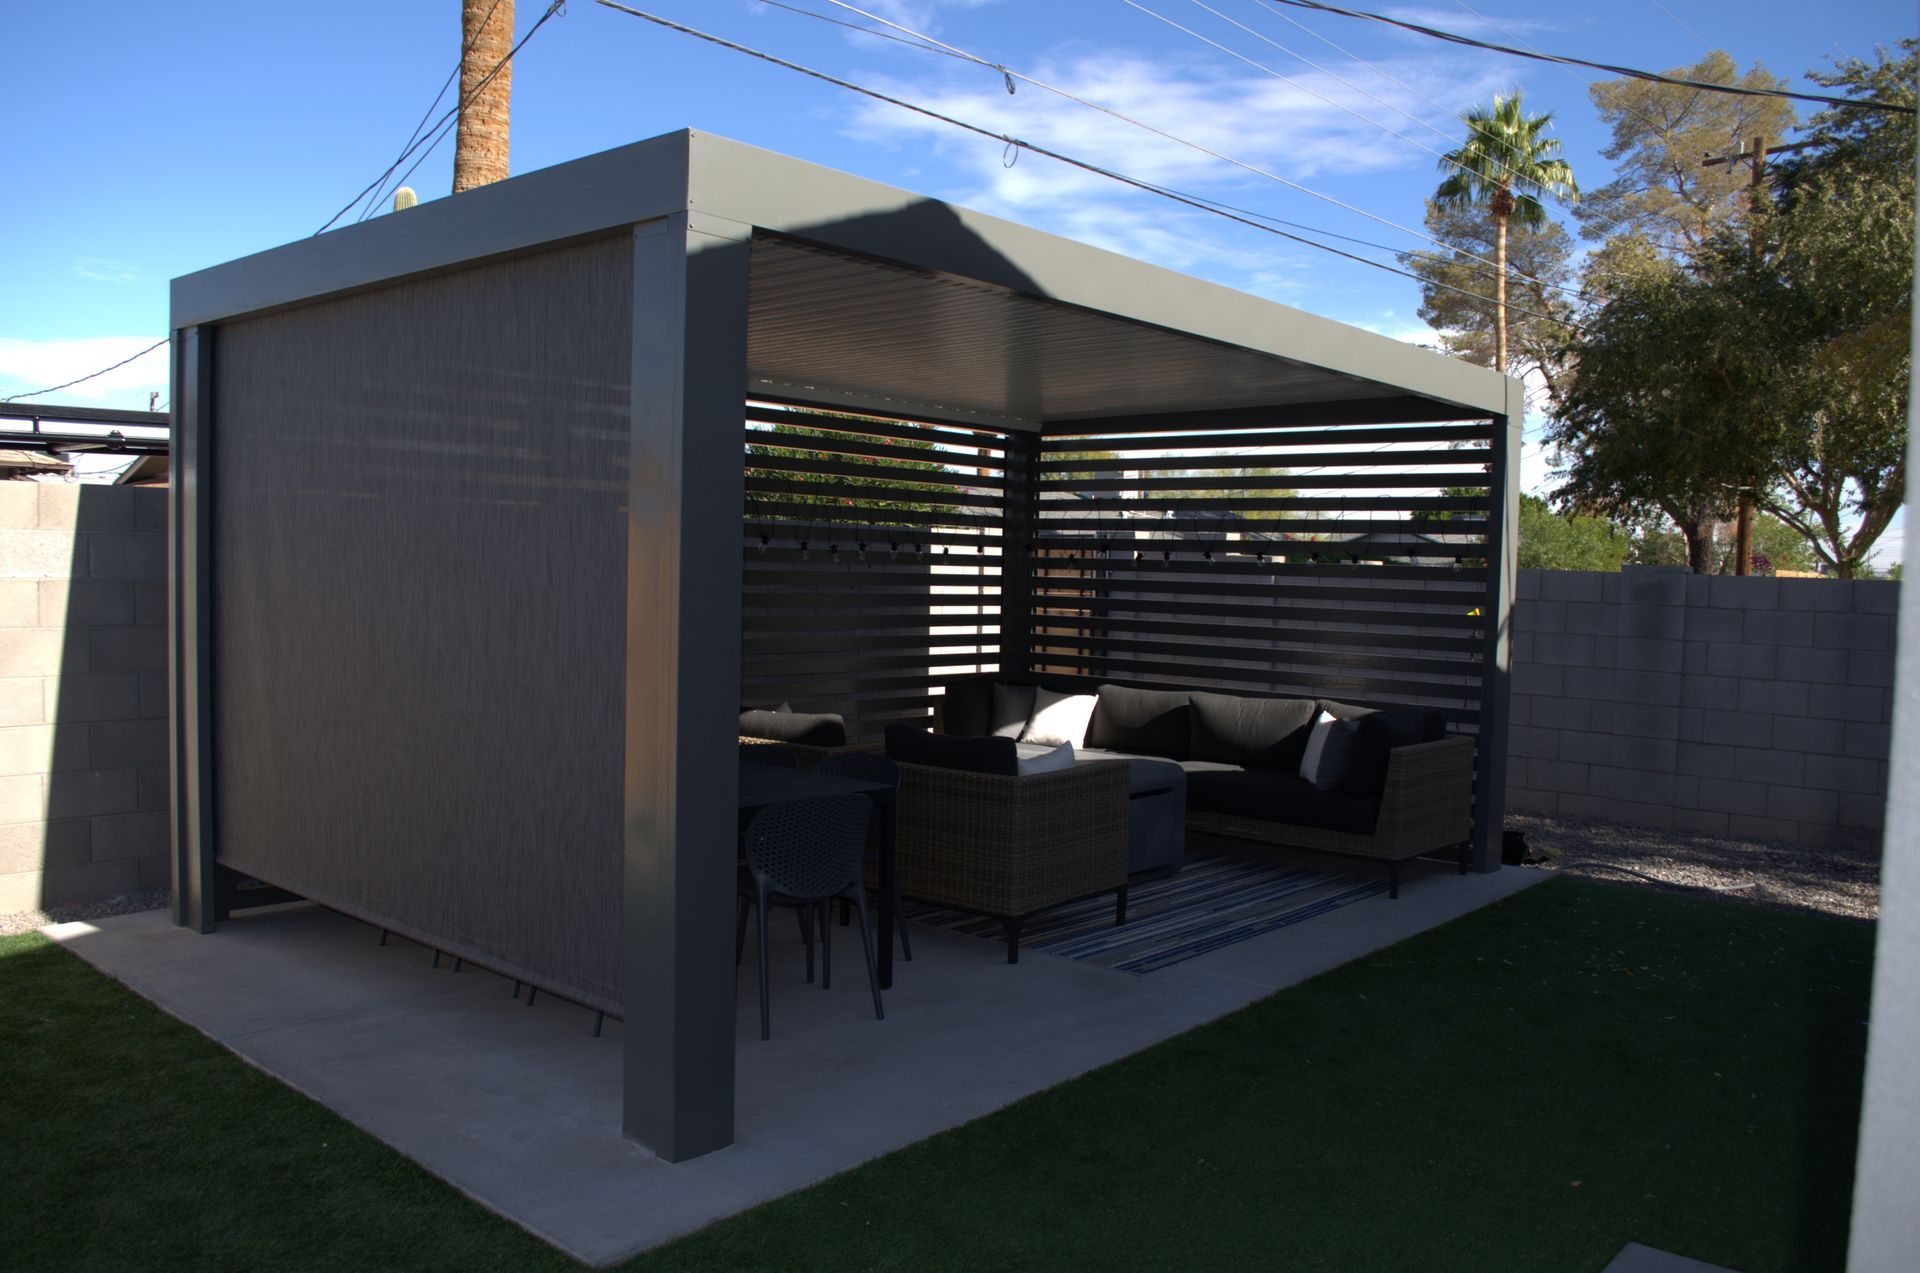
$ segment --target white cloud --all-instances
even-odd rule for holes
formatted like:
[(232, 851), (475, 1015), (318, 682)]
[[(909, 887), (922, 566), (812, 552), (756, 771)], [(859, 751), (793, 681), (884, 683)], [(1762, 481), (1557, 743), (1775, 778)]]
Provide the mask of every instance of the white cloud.
[(142, 282), (145, 276), (138, 266), (110, 258), (83, 256), (74, 258), (73, 267), (76, 274), (81, 279), (124, 286)]
[[(0, 399), (58, 384), (90, 374), (137, 353), (154, 342), (154, 335), (35, 340), (0, 337)], [(164, 344), (124, 366), (54, 393), (26, 400), (31, 403), (121, 407), (145, 410), (149, 393), (158, 391), (162, 400), (168, 399), (170, 367), (167, 348)]]
[[(1459, 34), (1469, 34), (1486, 40), (1504, 33), (1516, 38), (1520, 33), (1532, 33), (1556, 29), (1554, 24), (1539, 19), (1488, 15), (1461, 8), (1448, 9), (1407, 7), (1390, 7), (1381, 11), (1384, 15), (1401, 21)], [(1431, 38), (1408, 32), (1416, 38), (1427, 39)]]

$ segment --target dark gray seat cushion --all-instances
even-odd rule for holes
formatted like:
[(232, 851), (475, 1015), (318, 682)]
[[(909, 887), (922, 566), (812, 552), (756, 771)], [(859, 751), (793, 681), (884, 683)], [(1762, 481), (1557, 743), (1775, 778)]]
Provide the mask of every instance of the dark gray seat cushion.
[(1102, 685), (1098, 691), (1098, 702), (1089, 723), (1085, 741), (1087, 747), (1178, 760), (1187, 759), (1191, 753), (1190, 696), (1187, 692), (1151, 690), (1119, 685)]
[(848, 742), (844, 717), (830, 713), (805, 713), (775, 710), (751, 710), (740, 713), (739, 730), (742, 736), (767, 739), (779, 742), (828, 747), (844, 746)]
[(1192, 695), (1192, 758), (1263, 769), (1297, 773), (1318, 704), (1312, 699), (1259, 698), (1198, 691)]
[(887, 758), (900, 762), (1011, 776), (1017, 774), (1018, 753), (1015, 740), (1009, 737), (957, 737), (933, 733), (913, 723), (896, 723), (886, 727), (885, 746)]
[(1250, 769), (1237, 771), (1222, 770), (1190, 771), (1187, 776), (1188, 809), (1363, 835), (1372, 833), (1378, 820), (1378, 800), (1352, 796), (1339, 789), (1322, 790), (1296, 773)]
[(1080, 749), (1075, 753), (1078, 761), (1121, 761), (1129, 763), (1129, 796), (1184, 786), (1186, 781), (1182, 765), (1156, 756), (1147, 756), (1090, 747)]

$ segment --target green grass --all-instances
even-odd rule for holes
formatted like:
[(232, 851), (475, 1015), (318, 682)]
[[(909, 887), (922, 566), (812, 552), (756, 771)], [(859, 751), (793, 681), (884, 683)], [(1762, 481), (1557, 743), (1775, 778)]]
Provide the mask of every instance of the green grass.
[[(1873, 933), (1864, 925), (1562, 878), (1268, 999), (1222, 1021), (636, 1259), (627, 1269), (1266, 1268), (1368, 1270), (1598, 1270), (1629, 1239), (1753, 1273), (1843, 1266)], [(0, 1217), (0, 1252), (22, 1269), (549, 1269), (571, 1262), (37, 937), (0, 940), (0, 1118), (14, 1165)]]

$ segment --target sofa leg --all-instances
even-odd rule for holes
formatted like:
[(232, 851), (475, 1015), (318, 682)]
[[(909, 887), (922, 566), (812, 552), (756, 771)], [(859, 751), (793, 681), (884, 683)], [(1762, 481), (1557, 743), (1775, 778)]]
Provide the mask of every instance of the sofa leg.
[(1389, 899), (1397, 899), (1399, 887), (1400, 865), (1397, 861), (1389, 861), (1387, 865), (1389, 884)]
[(1123, 884), (1117, 891), (1116, 900), (1116, 917), (1115, 922), (1116, 926), (1123, 926), (1126, 922), (1126, 911), (1128, 895), (1128, 886)]
[(1005, 919), (1003, 923), (1008, 949), (1007, 960), (1008, 964), (1017, 964), (1019, 957), (1019, 942), (1023, 921), (1019, 916)]

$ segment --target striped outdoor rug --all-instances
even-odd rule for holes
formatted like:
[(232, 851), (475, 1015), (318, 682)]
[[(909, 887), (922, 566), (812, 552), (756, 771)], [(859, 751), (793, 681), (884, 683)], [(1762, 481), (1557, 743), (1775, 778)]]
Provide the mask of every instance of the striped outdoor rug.
[[(1086, 961), (1133, 974), (1144, 974), (1318, 916), (1387, 890), (1386, 882), (1223, 856), (1191, 859), (1177, 876), (1134, 885), (1129, 892), (1127, 924), (1114, 925), (1114, 898), (1108, 895), (1049, 910), (1029, 919), (1022, 933), (1021, 948)], [(905, 909), (911, 920), (993, 940), (1003, 940), (1003, 925), (996, 919), (910, 902)]]

